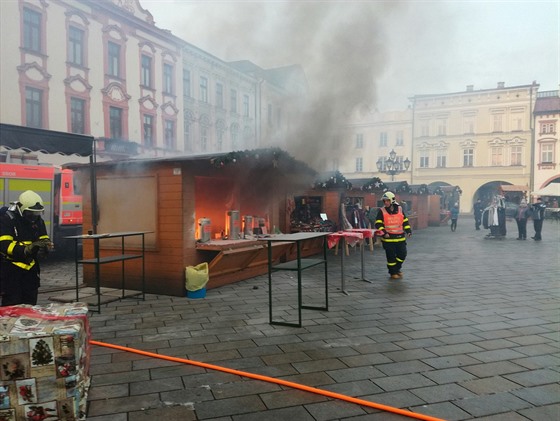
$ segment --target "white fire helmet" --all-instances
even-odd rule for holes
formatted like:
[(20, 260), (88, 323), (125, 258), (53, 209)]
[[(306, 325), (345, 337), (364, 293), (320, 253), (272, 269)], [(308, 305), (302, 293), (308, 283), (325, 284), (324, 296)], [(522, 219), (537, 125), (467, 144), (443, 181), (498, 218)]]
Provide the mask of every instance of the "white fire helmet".
[(30, 190), (28, 190), (22, 193), (21, 193), (18, 200), (20, 213), (23, 214), (24, 211), (39, 212), (44, 212), (44, 207), (42, 199), (38, 194)]
[(390, 200), (392, 205), (393, 204), (396, 203), (395, 197), (394, 193), (388, 191), (384, 193), (382, 197), (382, 200)]

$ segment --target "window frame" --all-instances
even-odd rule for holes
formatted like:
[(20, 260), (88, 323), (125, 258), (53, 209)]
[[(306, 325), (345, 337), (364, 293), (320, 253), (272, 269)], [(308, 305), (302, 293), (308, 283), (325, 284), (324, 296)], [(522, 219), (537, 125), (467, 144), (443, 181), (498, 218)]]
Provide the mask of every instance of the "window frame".
[[(74, 65), (82, 67), (85, 65), (85, 54), (84, 50), (85, 44), (85, 32), (84, 30), (73, 25), (68, 26), (68, 62)], [(78, 38), (72, 35), (77, 34), (80, 34)]]
[(379, 137), (379, 146), (382, 147), (387, 147), (388, 136), (387, 132), (380, 132)]
[[(22, 45), (25, 50), (37, 53), (43, 53), (42, 36), (43, 14), (37, 11), (27, 7), (23, 7), (22, 25), (23, 36)], [(34, 21), (36, 17), (38, 21)]]
[(168, 119), (164, 119), (164, 147), (168, 149), (173, 149), (174, 147), (175, 129), (175, 122), (172, 120)]
[[(543, 164), (550, 164), (554, 163), (555, 156), (554, 155), (555, 150), (554, 149), (554, 143), (552, 142), (543, 142), (540, 146), (540, 163)], [(545, 154), (550, 156), (550, 160), (544, 160)]]
[[(82, 98), (76, 97), (70, 97), (70, 124), (71, 132), (77, 134), (85, 134), (86, 124), (86, 100)], [(76, 108), (74, 104), (80, 104), (80, 107)], [(82, 126), (76, 130), (76, 125)], [(78, 118), (75, 117), (78, 116)]]
[(356, 157), (355, 166), (355, 171), (359, 173), (362, 172), (363, 172), (363, 158), (361, 157)]
[(146, 147), (152, 148), (156, 146), (155, 137), (155, 116), (151, 114), (144, 113), (142, 117), (142, 123), (143, 145)]
[(466, 148), (464, 149), (463, 150), (463, 167), (474, 167), (474, 148)]
[(107, 56), (108, 62), (107, 71), (109, 76), (117, 78), (121, 78), (121, 59), (122, 49), (120, 44), (109, 40), (107, 43)]
[(237, 113), (237, 90), (233, 89), (231, 89), (230, 92), (230, 112), (233, 113)]
[[(109, 106), (109, 134), (111, 139), (118, 140), (122, 140), (124, 131), (123, 119), (124, 111), (121, 107)], [(119, 137), (114, 135), (118, 133)], [(118, 115), (114, 114), (117, 113)]]
[(201, 102), (208, 103), (208, 78), (205, 76), (200, 76), (199, 83), (199, 99)]
[(152, 89), (153, 87), (153, 59), (150, 55), (142, 54), (141, 57), (141, 86)]
[[(44, 120), (43, 112), (44, 90), (39, 88), (30, 86), (25, 86), (25, 94), (26, 126), (34, 128), (43, 128)], [(31, 99), (28, 94), (32, 94), (33, 96)], [(35, 94), (39, 96), (35, 99)]]
[(174, 93), (174, 82), (173, 84), (174, 66), (169, 63), (163, 63), (163, 68), (162, 73), (163, 71), (162, 91), (164, 94), (173, 95)]
[(364, 145), (363, 140), (363, 133), (357, 133), (356, 136), (356, 146), (355, 144), (356, 149), (363, 149)]
[(218, 82), (216, 82), (216, 93), (215, 91), (216, 102), (215, 106), (218, 108), (223, 109), (224, 107), (224, 87), (222, 83)]

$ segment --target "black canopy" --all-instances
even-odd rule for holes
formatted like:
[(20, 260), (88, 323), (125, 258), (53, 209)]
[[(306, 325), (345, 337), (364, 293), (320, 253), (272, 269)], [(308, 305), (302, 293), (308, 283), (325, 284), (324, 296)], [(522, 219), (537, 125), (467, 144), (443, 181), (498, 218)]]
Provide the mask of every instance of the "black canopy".
[(13, 125), (0, 123), (0, 145), (10, 149), (17, 149), (21, 148), (31, 151), (39, 151), (49, 153), (60, 153), (66, 155), (70, 155), (75, 154), (81, 156), (88, 156), (92, 155), (93, 145), (94, 140), (92, 136), (82, 135)]

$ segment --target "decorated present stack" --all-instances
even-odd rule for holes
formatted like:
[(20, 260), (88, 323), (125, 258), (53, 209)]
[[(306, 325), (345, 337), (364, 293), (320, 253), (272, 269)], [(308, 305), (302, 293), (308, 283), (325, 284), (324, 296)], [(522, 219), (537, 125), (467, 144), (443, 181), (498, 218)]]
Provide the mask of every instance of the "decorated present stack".
[(82, 303), (71, 304), (52, 304), (45, 306), (35, 306), (23, 305), (7, 307), (0, 307), (0, 420), (14, 421), (27, 420), (31, 421), (54, 420), (85, 420), (87, 392), (89, 385), (89, 331), (86, 305)]

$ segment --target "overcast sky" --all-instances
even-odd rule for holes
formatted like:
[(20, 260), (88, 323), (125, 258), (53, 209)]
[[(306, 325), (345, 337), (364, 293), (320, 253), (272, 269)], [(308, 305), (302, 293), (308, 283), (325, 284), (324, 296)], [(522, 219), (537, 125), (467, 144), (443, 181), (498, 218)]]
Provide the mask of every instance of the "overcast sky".
[(258, 1), (218, 0), (192, 1), (188, 0), (140, 0), (142, 6), (151, 12), (158, 27), (171, 30), (174, 34), (226, 61), (247, 59), (264, 68), (298, 64), (302, 66), (313, 89), (341, 92), (349, 91), (347, 101), (365, 102), (373, 108), (384, 110), (407, 108), (409, 96), (462, 91), (472, 84), (475, 90), (494, 88), (501, 81), (507, 86), (525, 85), (537, 81), (541, 90), (558, 90), (560, 79), (560, 0), (538, 1), (363, 1), (262, 0)]

